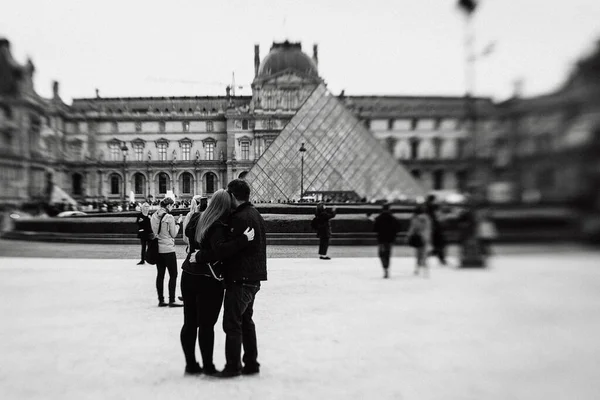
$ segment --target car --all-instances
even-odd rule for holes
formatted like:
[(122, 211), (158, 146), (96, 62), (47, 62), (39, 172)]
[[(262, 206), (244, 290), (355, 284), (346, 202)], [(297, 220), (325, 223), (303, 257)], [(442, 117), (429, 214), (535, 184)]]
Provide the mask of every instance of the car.
[(63, 218), (66, 217), (71, 217), (84, 216), (88, 215), (87, 213), (80, 211), (65, 211), (58, 214), (57, 213), (57, 217)]

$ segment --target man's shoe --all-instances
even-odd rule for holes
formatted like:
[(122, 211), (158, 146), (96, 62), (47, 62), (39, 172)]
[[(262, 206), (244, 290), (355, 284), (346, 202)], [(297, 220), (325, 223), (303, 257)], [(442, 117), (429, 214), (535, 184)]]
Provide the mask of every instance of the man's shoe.
[(242, 372), (241, 370), (237, 370), (225, 368), (221, 371), (216, 373), (214, 376), (220, 378), (230, 378), (239, 376), (243, 373)]
[(327, 256), (320, 256), (320, 259), (323, 260), (331, 260), (331, 258)]
[(163, 301), (159, 301), (158, 306), (159, 307), (166, 307), (167, 305), (168, 304)]
[(203, 369), (203, 373), (206, 375), (210, 376), (214, 376), (220, 372), (218, 371), (217, 371), (214, 365), (207, 366), (205, 365)]
[(138, 265), (144, 265), (145, 263), (145, 261), (141, 261), (136, 264)]
[(168, 307), (175, 308), (179, 307), (183, 307), (183, 304), (179, 303), (174, 302), (176, 301), (171, 301), (170, 303), (169, 301)]
[(245, 365), (242, 369), (242, 374), (245, 375), (251, 375), (258, 374), (260, 371), (260, 364), (255, 364), (257, 365)]
[(204, 370), (200, 367), (199, 363), (197, 363), (190, 365), (186, 365), (184, 374), (187, 375), (200, 375), (203, 371)]

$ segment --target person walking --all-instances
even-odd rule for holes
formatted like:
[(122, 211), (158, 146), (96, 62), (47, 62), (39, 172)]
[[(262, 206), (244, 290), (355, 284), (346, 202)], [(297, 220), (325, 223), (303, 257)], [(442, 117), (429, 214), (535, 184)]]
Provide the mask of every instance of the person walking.
[(141, 258), (137, 265), (145, 265), (145, 256), (147, 245), (150, 240), (152, 235), (152, 231), (149, 213), (150, 207), (146, 202), (142, 204), (140, 214), (136, 218), (136, 223), (138, 227), (138, 231), (137, 236), (140, 240), (141, 246)]
[[(177, 270), (177, 262), (175, 248), (175, 238), (179, 232), (183, 217), (180, 215), (176, 223), (174, 216), (170, 214), (174, 204), (174, 200), (168, 197), (160, 201), (160, 208), (152, 216), (151, 221), (152, 231), (158, 238), (158, 253), (156, 286), (159, 302), (158, 306), (163, 307), (167, 306), (172, 307), (182, 307), (182, 304), (176, 303), (175, 298), (176, 287), (178, 271)], [(164, 287), (165, 270), (168, 270), (169, 276), (168, 290), (169, 292), (169, 304), (165, 303), (163, 291)], [(159, 226), (163, 226), (161, 228), (159, 234)]]
[(399, 229), (399, 221), (394, 217), (390, 211), (390, 204), (383, 204), (381, 213), (375, 218), (373, 230), (377, 233), (378, 247), (378, 251), (384, 272), (383, 278), (385, 279), (389, 278), (389, 270), (392, 247)]
[(423, 273), (426, 278), (429, 274), (427, 264), (427, 252), (431, 246), (431, 222), (429, 217), (427, 214), (423, 205), (417, 205), (414, 213), (411, 219), (409, 228), (407, 234), (407, 239), (408, 245), (415, 248), (416, 264), (414, 274), (418, 276), (420, 269), (423, 269)]
[[(228, 250), (230, 255), (224, 266), (225, 295), (224, 302), (223, 328), (226, 335), (225, 353), (226, 359), (225, 367), (217, 376), (224, 378), (233, 377), (241, 374), (250, 375), (259, 373), (258, 350), (255, 324), (253, 320), (254, 305), (255, 297), (261, 286), (261, 281), (267, 281), (266, 227), (263, 218), (249, 200), (251, 189), (247, 182), (241, 179), (234, 179), (227, 185), (227, 191), (231, 194), (232, 204), (234, 210), (229, 220), (229, 241), (233, 243)], [(255, 231), (254, 241), (245, 244), (240, 238), (249, 227)], [(242, 369), (241, 350), (243, 344), (244, 352), (243, 360), (244, 364)]]
[(322, 260), (330, 260), (331, 258), (327, 256), (330, 238), (332, 233), (330, 220), (336, 216), (336, 209), (335, 207), (330, 210), (325, 207), (324, 203), (319, 203), (316, 207), (314, 222), (313, 222), (317, 232), (317, 236), (319, 239), (319, 258)]
[[(221, 262), (229, 256), (231, 246), (242, 246), (254, 239), (254, 231), (248, 228), (234, 243), (227, 242), (228, 228), (226, 223), (231, 211), (231, 200), (228, 192), (222, 189), (214, 193), (210, 204), (202, 213), (195, 211), (199, 218), (192, 217), (184, 230), (184, 235), (189, 245), (188, 253), (192, 254), (199, 249), (195, 256), (196, 262), (184, 263), (182, 267), (181, 289), (184, 305), (184, 321), (180, 335), (180, 339), (186, 362), (185, 373), (191, 375), (203, 373), (207, 375), (215, 375), (217, 371), (213, 362), (214, 340), (214, 327), (216, 323), (223, 303), (224, 289), (222, 282), (215, 277), (208, 268), (208, 263)], [(197, 361), (195, 354), (196, 339), (197, 337), (203, 364), (202, 368)], [(203, 207), (201, 197), (192, 199), (191, 210)]]
[(444, 266), (447, 265), (446, 258), (446, 246), (447, 244), (442, 223), (438, 215), (439, 205), (437, 204), (435, 195), (432, 194), (426, 197), (425, 210), (431, 222), (431, 242), (432, 248), (429, 255), (433, 255), (438, 257), (440, 264)]

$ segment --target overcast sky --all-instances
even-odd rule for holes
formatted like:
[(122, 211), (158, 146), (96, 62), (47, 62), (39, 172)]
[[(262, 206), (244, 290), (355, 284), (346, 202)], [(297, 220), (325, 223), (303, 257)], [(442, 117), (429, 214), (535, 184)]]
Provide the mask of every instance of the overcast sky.
[[(39, 94), (50, 97), (52, 80), (60, 81), (62, 98), (69, 103), (73, 97), (94, 97), (96, 87), (104, 97), (177, 95), (184, 96), (223, 95), (234, 71), (236, 84), (244, 87), (236, 94), (249, 94), (254, 72), (253, 63), (254, 44), (260, 44), (261, 58), (266, 55), (273, 41), (302, 41), (303, 50), (311, 55), (314, 42), (319, 44), (319, 71), (334, 94), (345, 88), (346, 94), (445, 95), (463, 95), (465, 88), (464, 57), (464, 19), (456, 6), (456, 0), (247, 0), (180, 0), (162, 1), (104, 0), (100, 2), (69, 0), (14, 0), (4, 2), (0, 16), (0, 34), (11, 41), (13, 56), (22, 64), (31, 56), (36, 67), (35, 84)], [(575, 62), (594, 48), (600, 36), (600, 0), (482, 0), (475, 16), (476, 47), (481, 53), (489, 43), (496, 42), (494, 51), (477, 60), (476, 94), (503, 100), (512, 93), (515, 79), (524, 79), (524, 95), (535, 95), (556, 89), (565, 79)]]

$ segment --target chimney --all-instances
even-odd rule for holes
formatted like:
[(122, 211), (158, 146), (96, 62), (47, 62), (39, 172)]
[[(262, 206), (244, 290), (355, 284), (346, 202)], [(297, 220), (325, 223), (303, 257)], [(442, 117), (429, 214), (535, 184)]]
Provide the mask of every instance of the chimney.
[(318, 67), (318, 46), (319, 45), (315, 44), (313, 46), (313, 60)]
[(258, 72), (260, 63), (259, 46), (258, 44), (255, 44), (254, 51), (254, 59), (255, 75), (255, 79), (258, 75)]
[(96, 94), (96, 98), (100, 98), (99, 91), (99, 90), (97, 87), (95, 90)]
[(53, 98), (56, 99), (60, 98), (59, 91), (59, 82), (57, 81), (53, 81), (52, 86), (53, 94)]
[(226, 88), (226, 97), (229, 98), (230, 96), (231, 87), (228, 85)]
[(513, 97), (516, 98), (521, 98), (523, 93), (524, 80), (521, 78), (517, 79), (513, 82)]

